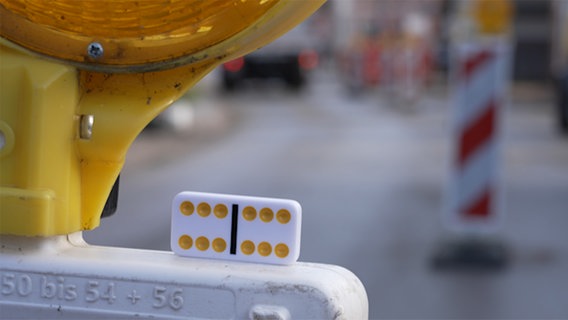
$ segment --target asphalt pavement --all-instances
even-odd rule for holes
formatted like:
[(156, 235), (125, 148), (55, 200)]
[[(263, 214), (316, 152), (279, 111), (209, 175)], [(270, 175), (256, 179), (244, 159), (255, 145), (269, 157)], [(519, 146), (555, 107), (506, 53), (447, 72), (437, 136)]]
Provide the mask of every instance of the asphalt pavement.
[(507, 263), (499, 268), (434, 268), (431, 263), (441, 246), (467, 237), (447, 231), (441, 220), (449, 169), (449, 129), (451, 119), (446, 87), (438, 84), (411, 104), (400, 102), (379, 89), (356, 97), (349, 96), (333, 73), (318, 73), (305, 91), (291, 94), (279, 86), (251, 85), (234, 94), (219, 93), (215, 75), (207, 78), (190, 93), (184, 103), (192, 110), (185, 127), (148, 129), (135, 142), (129, 152), (123, 174), (118, 214), (102, 221), (101, 227), (84, 235), (93, 244), (164, 250), (169, 250), (169, 202), (178, 191), (187, 190), (292, 198), (302, 203), (304, 214), (301, 260), (342, 265), (352, 271), (363, 281), (369, 298), (371, 318), (398, 319), (568, 319), (568, 139), (556, 130), (551, 89), (541, 84), (514, 84), (504, 124), (502, 179), (505, 221), (496, 233), (485, 238), (505, 247)]

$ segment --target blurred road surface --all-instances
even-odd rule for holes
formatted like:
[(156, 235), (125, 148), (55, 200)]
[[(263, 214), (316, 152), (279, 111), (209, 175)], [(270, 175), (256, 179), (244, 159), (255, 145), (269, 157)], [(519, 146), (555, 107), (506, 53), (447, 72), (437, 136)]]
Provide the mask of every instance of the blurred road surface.
[(568, 318), (568, 139), (559, 136), (554, 125), (552, 100), (549, 92), (533, 85), (519, 85), (515, 87), (505, 123), (504, 166), (504, 189), (507, 221), (497, 236), (511, 251), (511, 264), (502, 272), (462, 271), (434, 271), (429, 262), (439, 242), (451, 238), (440, 222), (449, 163), (449, 110), (443, 86), (430, 92), (412, 106), (396, 103), (379, 93), (369, 93), (354, 99), (347, 96), (332, 73), (315, 73), (314, 82), (304, 91), (293, 94), (277, 86), (251, 86), (233, 94), (218, 94), (214, 76), (196, 89), (190, 101), (194, 111), (192, 128), (184, 134), (163, 130), (148, 130), (134, 143), (122, 175), (118, 214), (104, 220), (98, 229), (85, 233), (85, 238), (93, 244), (169, 250), (170, 202), (176, 193), (186, 190), (290, 198), (301, 202), (304, 213), (301, 260), (341, 265), (353, 271), (364, 283), (369, 297), (371, 318), (532, 318)]

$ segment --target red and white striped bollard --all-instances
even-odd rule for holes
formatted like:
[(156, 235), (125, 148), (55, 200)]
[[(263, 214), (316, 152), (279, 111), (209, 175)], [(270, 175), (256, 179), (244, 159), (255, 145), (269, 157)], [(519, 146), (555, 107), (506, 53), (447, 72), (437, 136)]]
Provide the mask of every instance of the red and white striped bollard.
[(452, 103), (454, 108), (452, 159), (445, 221), (451, 229), (462, 232), (471, 233), (494, 231), (500, 226), (504, 212), (500, 181), (502, 169), (500, 158), (502, 147), (503, 126), (502, 122), (503, 114), (507, 102), (507, 93), (509, 82), (510, 49), (507, 42), (494, 40), (490, 42), (471, 42), (457, 44), (454, 48), (454, 66), (450, 79), (454, 87)]

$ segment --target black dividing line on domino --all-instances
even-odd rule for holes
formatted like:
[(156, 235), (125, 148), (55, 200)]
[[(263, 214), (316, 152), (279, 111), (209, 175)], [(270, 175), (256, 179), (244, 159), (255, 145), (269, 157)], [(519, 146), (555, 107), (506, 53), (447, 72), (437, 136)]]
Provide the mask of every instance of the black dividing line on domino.
[(236, 254), (237, 242), (237, 236), (238, 216), (238, 204), (233, 204), (232, 207), (232, 212), (231, 229), (230, 250), (230, 254), (234, 255)]

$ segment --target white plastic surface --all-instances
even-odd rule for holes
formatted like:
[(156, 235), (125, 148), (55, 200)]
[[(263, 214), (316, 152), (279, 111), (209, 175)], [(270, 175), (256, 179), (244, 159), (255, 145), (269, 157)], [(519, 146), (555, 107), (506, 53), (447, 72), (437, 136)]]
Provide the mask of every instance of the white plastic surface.
[(5, 319), (244, 319), (368, 319), (368, 304), (365, 291), (360, 281), (350, 271), (337, 266), (299, 262), (291, 266), (284, 266), (185, 258), (166, 252), (90, 246), (84, 243), (79, 233), (68, 237), (38, 238), (0, 236), (0, 318)]
[(301, 207), (299, 203), (293, 200), (194, 192), (182, 192), (173, 199), (172, 210), (171, 247), (173, 252), (181, 256), (230, 260), (249, 262), (289, 265), (297, 261), (300, 251), (301, 225)]

